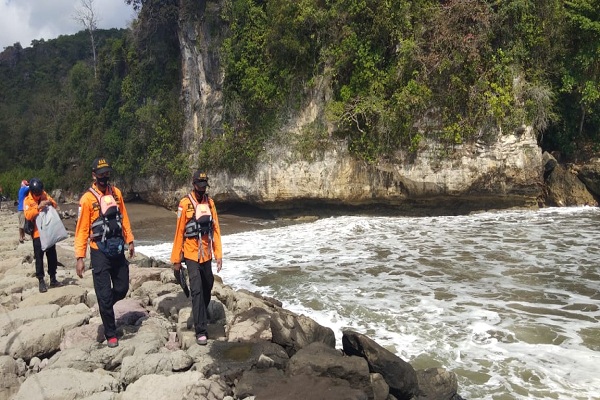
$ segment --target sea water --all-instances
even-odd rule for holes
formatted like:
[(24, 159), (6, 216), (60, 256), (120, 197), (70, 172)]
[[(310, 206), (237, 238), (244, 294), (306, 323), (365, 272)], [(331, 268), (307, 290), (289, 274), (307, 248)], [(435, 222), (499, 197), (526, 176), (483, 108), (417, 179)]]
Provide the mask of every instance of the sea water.
[[(443, 217), (384, 217), (350, 216), (326, 218), (306, 223), (223, 236), (223, 268), (220, 275), (225, 283), (236, 289), (243, 288), (279, 299), (287, 309), (303, 314), (334, 330), (340, 349), (343, 329), (350, 329), (365, 334), (418, 369), (442, 367), (457, 373), (460, 395), (467, 399), (600, 399), (600, 210), (596, 208), (552, 208), (536, 211), (505, 211)], [(137, 248), (141, 253), (168, 261), (172, 243)]]

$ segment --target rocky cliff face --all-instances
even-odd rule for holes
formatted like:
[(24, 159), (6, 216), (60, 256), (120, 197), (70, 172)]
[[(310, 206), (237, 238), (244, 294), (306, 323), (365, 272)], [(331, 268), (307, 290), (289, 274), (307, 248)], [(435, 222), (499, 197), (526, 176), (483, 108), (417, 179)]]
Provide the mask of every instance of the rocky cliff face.
[(452, 157), (441, 159), (433, 146), (417, 155), (414, 160), (408, 161), (400, 153), (395, 160), (375, 165), (369, 165), (352, 157), (348, 152), (345, 143), (339, 143), (321, 154), (320, 158), (304, 162), (286, 148), (267, 149), (264, 158), (252, 176), (231, 176), (225, 173), (217, 173), (211, 181), (211, 191), (214, 197), (223, 201), (247, 200), (265, 208), (280, 208), (293, 204), (296, 208), (304, 202), (352, 205), (384, 205), (403, 208), (428, 208), (434, 204), (443, 208), (454, 207), (457, 203), (472, 204), (473, 208), (501, 208), (513, 205), (533, 205), (540, 193), (542, 180), (542, 154), (530, 131), (518, 137), (514, 135), (499, 137), (495, 143), (488, 145), (476, 144), (457, 148)]
[[(221, 203), (236, 202), (248, 203), (271, 209), (295, 208), (301, 205), (323, 204), (357, 206), (378, 204), (403, 209), (440, 207), (448, 209), (463, 205), (473, 209), (480, 209), (535, 205), (542, 188), (542, 153), (532, 132), (526, 129), (524, 133), (499, 136), (493, 143), (458, 146), (452, 155), (441, 157), (435, 143), (428, 143), (420, 153), (409, 159), (407, 155), (399, 153), (391, 160), (373, 166), (351, 157), (344, 142), (336, 142), (315, 154), (307, 161), (289, 148), (278, 146), (266, 148), (260, 163), (252, 174), (233, 176), (225, 172), (211, 171), (211, 195)], [(183, 75), (182, 96), (185, 108), (186, 125), (183, 134), (185, 148), (190, 149), (189, 159), (195, 164), (195, 152), (204, 134), (221, 130), (223, 76), (218, 59), (218, 50), (221, 40), (217, 24), (220, 2), (208, 2), (199, 21), (179, 21), (179, 35), (182, 54)], [(169, 207), (175, 206), (179, 198), (189, 191), (189, 186), (174, 189), (168, 182), (143, 182), (132, 187), (145, 199)], [(286, 127), (286, 135), (300, 132), (303, 127), (318, 120), (323, 124), (323, 105), (327, 97), (327, 83), (315, 92), (307, 108), (290, 120)]]
[[(186, 120), (183, 135), (184, 148), (196, 149), (206, 132), (221, 132), (222, 98), (222, 88), (223, 76), (219, 62), (218, 53), (222, 40), (219, 33), (221, 29), (217, 23), (220, 6), (220, 2), (209, 2), (204, 4), (204, 8), (200, 17), (200, 21), (179, 19), (178, 34), (180, 43), (182, 62), (182, 99)], [(196, 161), (195, 153), (191, 151), (190, 156), (192, 162)]]

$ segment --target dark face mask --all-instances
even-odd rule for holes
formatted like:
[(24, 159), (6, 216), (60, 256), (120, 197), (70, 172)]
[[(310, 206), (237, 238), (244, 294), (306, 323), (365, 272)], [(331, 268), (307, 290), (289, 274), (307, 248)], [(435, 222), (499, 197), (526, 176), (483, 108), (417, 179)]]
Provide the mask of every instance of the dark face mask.
[(202, 187), (198, 186), (199, 185), (194, 184), (194, 190), (195, 194), (198, 199), (205, 195), (206, 190), (206, 186)]
[(105, 186), (107, 185), (109, 181), (109, 177), (107, 176), (103, 177), (97, 177), (96, 179), (97, 183), (101, 186)]

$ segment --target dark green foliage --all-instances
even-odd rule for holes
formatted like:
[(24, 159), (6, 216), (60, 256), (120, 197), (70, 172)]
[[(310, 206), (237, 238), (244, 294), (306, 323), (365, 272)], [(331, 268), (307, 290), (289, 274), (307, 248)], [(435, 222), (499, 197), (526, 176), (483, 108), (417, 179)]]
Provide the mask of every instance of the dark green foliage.
[(463, 0), (434, 1), (320, 0), (285, 1), (227, 0), (223, 19), (228, 23), (230, 34), (225, 46), (226, 94), (229, 100), (229, 121), (257, 133), (260, 118), (266, 116), (277, 125), (277, 120), (290, 115), (303, 104), (302, 99), (317, 76), (324, 75), (332, 85), (333, 95), (327, 106), (327, 116), (338, 127), (336, 135), (348, 140), (351, 151), (370, 162), (402, 149), (414, 151), (422, 147), (425, 138), (452, 148), (457, 144), (490, 138), (500, 133), (509, 133), (531, 124), (549, 150), (559, 148), (574, 156), (577, 146), (567, 142), (594, 140), (598, 131), (599, 71), (599, 1), (579, 0), (570, 2), (518, 0), (499, 1)]
[(48, 176), (50, 181), (61, 180), (60, 187), (78, 192), (90, 184), (90, 161), (101, 154), (113, 161), (115, 171), (122, 179), (131, 180), (152, 174), (180, 178), (187, 165), (181, 151), (182, 114), (179, 99), (181, 77), (177, 33), (177, 2), (160, 1), (155, 9), (145, 8), (140, 15), (151, 13), (155, 17), (138, 21), (132, 30), (100, 30), (95, 33), (98, 47), (98, 74), (96, 79), (91, 65), (89, 36), (82, 32), (72, 36), (63, 36), (54, 40), (36, 42), (32, 48), (22, 49), (18, 46), (6, 49), (0, 57), (0, 88), (3, 95), (0, 99), (0, 113), (1, 139), (8, 144), (2, 147), (0, 171), (17, 170), (24, 167)]
[[(124, 0), (140, 13), (130, 30), (97, 31), (98, 73), (94, 78), (88, 33), (84, 32), (47, 41), (41, 40), (24, 50), (18, 43), (0, 53), (0, 169), (4, 187), (17, 184), (26, 168), (68, 189), (81, 190), (89, 182), (89, 162), (100, 153), (112, 159), (121, 178), (134, 179), (156, 174), (183, 182), (187, 178), (189, 153), (195, 153), (203, 168), (249, 173), (269, 143), (288, 143), (311, 160), (330, 138), (326, 127), (335, 126), (334, 136), (344, 139), (352, 152), (368, 162), (376, 162), (399, 151), (414, 152), (435, 141), (442, 157), (459, 144), (490, 139), (531, 124), (545, 150), (560, 150), (567, 158), (578, 159), (597, 151), (600, 134), (600, 8), (599, 0), (542, 1), (522, 0), (491, 1), (475, 0), (206, 0)], [(178, 33), (180, 20), (203, 24), (202, 35), (214, 35), (208, 57), (217, 55), (224, 74), (222, 127), (203, 133), (197, 149), (182, 148), (183, 109), (180, 98), (182, 77)], [(315, 93), (326, 110), (294, 140), (285, 140), (282, 128), (307, 105)]]

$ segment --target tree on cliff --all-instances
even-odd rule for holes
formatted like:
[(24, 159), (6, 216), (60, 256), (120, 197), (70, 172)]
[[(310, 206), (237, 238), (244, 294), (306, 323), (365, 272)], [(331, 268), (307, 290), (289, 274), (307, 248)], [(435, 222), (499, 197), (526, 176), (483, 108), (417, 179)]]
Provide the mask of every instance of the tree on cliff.
[[(480, 0), (391, 0), (386, 2), (357, 0), (208, 0), (123, 0), (140, 13), (129, 31), (93, 31), (96, 59), (93, 70), (86, 63), (90, 49), (81, 34), (35, 43), (27, 49), (7, 48), (0, 56), (0, 172), (23, 166), (47, 171), (46, 181), (65, 178), (77, 188), (88, 178), (77, 166), (87, 165), (93, 154), (101, 152), (114, 160), (121, 175), (133, 178), (153, 174), (172, 179), (186, 176), (187, 154), (194, 152), (211, 168), (249, 171), (268, 141), (284, 141), (309, 154), (333, 138), (342, 138), (356, 156), (372, 163), (398, 152), (418, 151), (429, 143), (439, 143), (439, 157), (446, 157), (458, 143), (495, 137), (531, 124), (538, 132), (543, 150), (561, 150), (569, 160), (583, 156), (584, 143), (597, 143), (600, 130), (599, 19), (595, 3), (582, 0), (533, 2), (526, 0), (491, 2)], [(223, 126), (204, 134), (198, 149), (183, 148), (181, 133), (184, 119), (182, 103), (197, 101), (182, 96), (182, 82), (192, 80), (182, 71), (180, 29), (194, 27), (198, 54), (220, 79), (223, 103), (211, 109)], [(303, 111), (318, 94), (319, 118), (296, 136), (283, 131), (287, 121)], [(212, 34), (211, 49), (199, 47), (201, 40)]]
[(598, 111), (600, 103), (600, 6), (586, 0), (565, 1), (565, 13), (567, 20), (567, 29), (569, 39), (567, 67), (562, 78), (563, 86), (561, 91), (575, 98), (580, 110), (579, 124), (577, 133), (580, 137), (584, 130), (584, 124), (589, 120), (598, 122), (600, 118)]
[(97, 68), (96, 45), (94, 34), (97, 28), (99, 20), (94, 7), (94, 0), (80, 0), (80, 4), (76, 9), (74, 15), (74, 19), (88, 32), (90, 36), (93, 59), (94, 76), (97, 77)]

